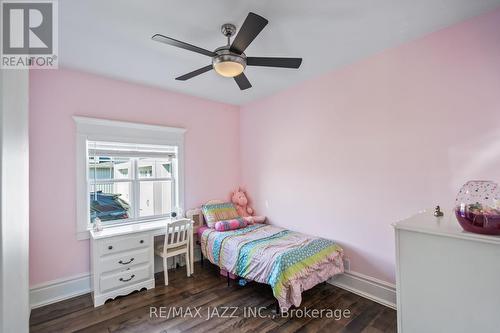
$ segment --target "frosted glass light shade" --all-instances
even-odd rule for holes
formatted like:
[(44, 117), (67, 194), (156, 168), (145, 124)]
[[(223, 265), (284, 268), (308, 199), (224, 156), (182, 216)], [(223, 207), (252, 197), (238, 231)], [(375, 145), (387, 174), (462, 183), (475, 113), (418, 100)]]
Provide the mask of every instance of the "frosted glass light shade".
[(221, 61), (223, 62), (218, 62), (213, 65), (216, 72), (222, 76), (227, 77), (233, 77), (237, 76), (243, 72), (244, 71), (244, 67), (241, 63), (230, 61)]

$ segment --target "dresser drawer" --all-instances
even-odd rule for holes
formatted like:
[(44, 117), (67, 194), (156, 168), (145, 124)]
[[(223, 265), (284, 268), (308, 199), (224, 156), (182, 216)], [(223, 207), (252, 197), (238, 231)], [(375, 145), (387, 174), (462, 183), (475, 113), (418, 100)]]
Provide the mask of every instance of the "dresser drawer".
[(150, 259), (150, 248), (144, 248), (142, 249), (123, 252), (107, 256), (100, 257), (100, 263), (99, 268), (100, 272), (104, 273), (120, 269), (124, 269), (140, 264), (144, 263), (148, 263)]
[(103, 292), (121, 288), (130, 285), (146, 280), (152, 276), (152, 270), (151, 265), (147, 264), (132, 267), (128, 270), (123, 271), (114, 273), (110, 273), (101, 275), (100, 280), (100, 291)]
[(143, 234), (141, 235), (130, 236), (122, 237), (116, 237), (104, 239), (100, 241), (100, 254), (104, 255), (137, 249), (150, 246), (150, 239), (151, 237), (147, 234)]

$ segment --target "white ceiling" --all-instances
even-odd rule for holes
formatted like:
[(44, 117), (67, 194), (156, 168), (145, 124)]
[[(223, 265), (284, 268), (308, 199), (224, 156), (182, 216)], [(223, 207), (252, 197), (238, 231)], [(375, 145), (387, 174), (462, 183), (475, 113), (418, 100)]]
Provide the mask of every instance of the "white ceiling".
[[(60, 65), (126, 80), (150, 85), (233, 104), (244, 104), (271, 94), (302, 81), (397, 45), (490, 10), (500, 5), (500, 0), (278, 0), (271, 1), (199, 0), (87, 0), (83, 1), (59, 0), (59, 13)], [(210, 58), (202, 55), (152, 41), (150, 37), (156, 32), (211, 50), (226, 43), (220, 31), (220, 25), (227, 22), (240, 26), (250, 10), (268, 19), (269, 23), (245, 52), (248, 56), (278, 56), (303, 57), (303, 62), (300, 70), (257, 67), (248, 67), (245, 72), (254, 87), (241, 92), (233, 80), (219, 76), (213, 71), (184, 82), (173, 80), (178, 76), (210, 64)]]

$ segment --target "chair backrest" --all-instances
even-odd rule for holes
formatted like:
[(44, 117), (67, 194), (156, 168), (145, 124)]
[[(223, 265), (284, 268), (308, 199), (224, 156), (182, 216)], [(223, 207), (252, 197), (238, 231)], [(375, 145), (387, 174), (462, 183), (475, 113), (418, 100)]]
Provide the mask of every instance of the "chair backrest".
[(183, 245), (188, 243), (189, 237), (192, 230), (192, 224), (191, 220), (186, 219), (182, 219), (174, 222), (168, 223), (166, 228), (166, 232), (164, 244), (164, 249), (176, 247)]

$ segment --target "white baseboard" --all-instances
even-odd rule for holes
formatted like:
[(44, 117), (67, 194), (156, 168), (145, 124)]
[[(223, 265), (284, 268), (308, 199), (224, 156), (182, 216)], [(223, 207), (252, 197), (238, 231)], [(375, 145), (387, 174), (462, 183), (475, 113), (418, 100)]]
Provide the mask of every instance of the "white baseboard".
[(353, 271), (349, 271), (331, 278), (328, 282), (333, 285), (351, 292), (391, 308), (396, 309), (396, 285), (359, 273)]
[(91, 292), (91, 281), (89, 272), (72, 277), (54, 280), (49, 282), (34, 286), (30, 288), (30, 305), (31, 309), (39, 307), (60, 301)]
[[(328, 281), (331, 284), (359, 295), (394, 309), (396, 308), (396, 290), (395, 285), (353, 271), (349, 271), (334, 277)], [(85, 273), (73, 277), (55, 280), (35, 286), (31, 287), (30, 292), (30, 305), (31, 309), (36, 308), (64, 300), (91, 292), (91, 281), (89, 273)]]
[[(91, 292), (91, 282), (90, 273), (84, 273), (72, 277), (59, 279), (33, 286), (30, 289), (30, 308), (33, 309), (78, 296)], [(160, 261), (155, 263), (155, 273), (163, 271), (161, 260)], [(193, 257), (195, 262), (200, 260), (201, 256), (196, 250)], [(184, 258), (179, 258), (174, 262), (177, 262), (183, 266), (185, 262)], [(171, 269), (175, 267), (173, 258), (169, 258), (169, 262)], [(158, 257), (154, 260), (158, 261)]]

